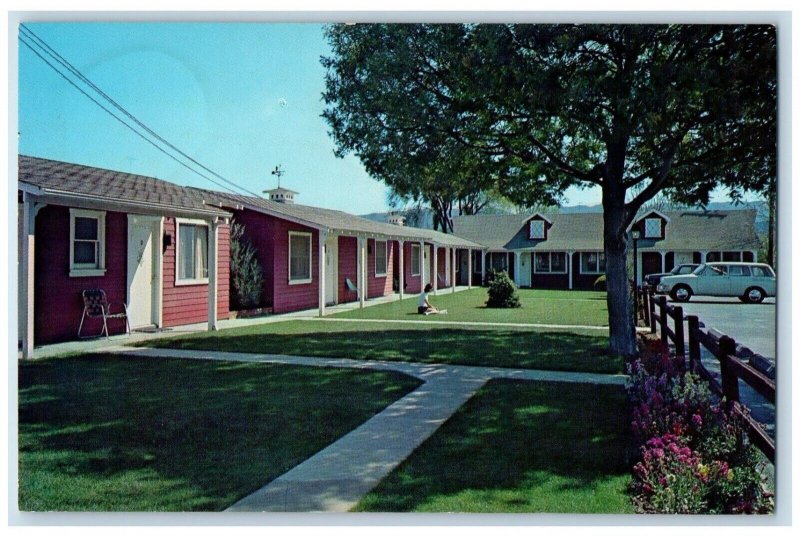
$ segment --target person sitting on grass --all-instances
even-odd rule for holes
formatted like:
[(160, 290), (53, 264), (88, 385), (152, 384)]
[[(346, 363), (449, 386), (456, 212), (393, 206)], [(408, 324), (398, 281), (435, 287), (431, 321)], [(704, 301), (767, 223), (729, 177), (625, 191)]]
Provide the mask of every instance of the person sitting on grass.
[(432, 286), (429, 282), (424, 288), (423, 292), (419, 294), (418, 305), (418, 313), (427, 315), (432, 314), (439, 313), (439, 310), (430, 303), (428, 299), (428, 295), (432, 289)]

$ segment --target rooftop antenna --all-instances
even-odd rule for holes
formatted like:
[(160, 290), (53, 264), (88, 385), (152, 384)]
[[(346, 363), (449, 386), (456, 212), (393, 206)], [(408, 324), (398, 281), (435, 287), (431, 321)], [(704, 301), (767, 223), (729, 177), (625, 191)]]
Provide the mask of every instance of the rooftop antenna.
[(278, 188), (280, 188), (280, 180), (281, 176), (285, 173), (285, 171), (281, 169), (281, 164), (277, 165), (273, 171), (271, 171), (271, 174), (277, 176), (278, 180)]

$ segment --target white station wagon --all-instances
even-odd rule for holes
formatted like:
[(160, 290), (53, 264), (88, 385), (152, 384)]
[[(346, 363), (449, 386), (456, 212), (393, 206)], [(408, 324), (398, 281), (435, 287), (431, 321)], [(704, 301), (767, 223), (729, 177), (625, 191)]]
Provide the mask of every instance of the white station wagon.
[(759, 303), (769, 296), (775, 296), (776, 290), (776, 278), (773, 270), (768, 264), (733, 262), (715, 262), (701, 265), (690, 274), (685, 275), (667, 276), (661, 279), (657, 287), (657, 292), (669, 294), (673, 300), (681, 302), (688, 301), (692, 295), (700, 295), (730, 297), (738, 297), (742, 302)]

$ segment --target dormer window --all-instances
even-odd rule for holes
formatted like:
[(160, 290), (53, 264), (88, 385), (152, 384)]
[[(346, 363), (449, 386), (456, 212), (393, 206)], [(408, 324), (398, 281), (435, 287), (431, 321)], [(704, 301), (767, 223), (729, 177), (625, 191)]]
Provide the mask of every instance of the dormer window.
[(644, 238), (651, 238), (658, 239), (662, 237), (662, 222), (660, 218), (646, 218), (645, 223)]
[(533, 240), (540, 240), (545, 239), (545, 224), (544, 220), (535, 219), (530, 221), (529, 238)]

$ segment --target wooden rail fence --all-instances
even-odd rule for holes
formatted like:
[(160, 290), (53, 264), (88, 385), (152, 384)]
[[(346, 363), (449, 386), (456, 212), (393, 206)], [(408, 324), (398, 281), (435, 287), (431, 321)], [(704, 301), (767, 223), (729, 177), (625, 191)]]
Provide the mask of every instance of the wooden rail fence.
[[(774, 463), (775, 457), (775, 442), (765, 431), (763, 425), (752, 418), (744, 405), (740, 402), (739, 381), (743, 381), (773, 404), (775, 403), (776, 386), (774, 381), (751, 365), (741, 360), (737, 355), (737, 346), (734, 339), (726, 335), (703, 329), (698, 317), (694, 315), (684, 316), (683, 308), (679, 306), (669, 305), (665, 296), (655, 297), (652, 289), (640, 290), (637, 307), (642, 321), (649, 327), (652, 334), (659, 332), (660, 340), (668, 345), (673, 344), (676, 356), (687, 359), (689, 369), (708, 381), (712, 390), (718, 395), (733, 403), (734, 411), (744, 419), (749, 437), (754, 444)], [(720, 363), (721, 378), (719, 382), (706, 368), (701, 361), (701, 346), (706, 348)], [(685, 322), (688, 326), (688, 350), (686, 343)], [(738, 354), (750, 351), (740, 347)]]

